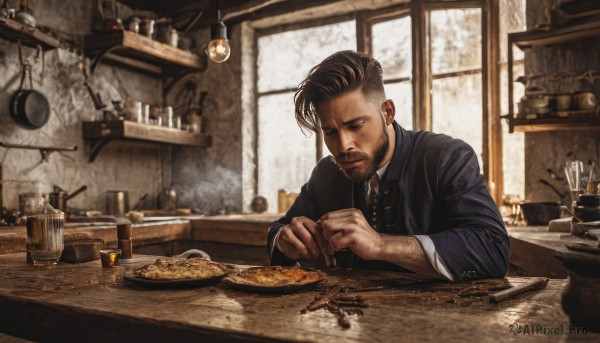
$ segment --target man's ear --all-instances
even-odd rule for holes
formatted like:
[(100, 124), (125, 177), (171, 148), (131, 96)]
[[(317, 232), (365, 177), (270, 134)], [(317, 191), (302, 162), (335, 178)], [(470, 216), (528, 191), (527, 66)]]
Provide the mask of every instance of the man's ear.
[(383, 103), (382, 108), (382, 109), (384, 113), (384, 117), (386, 124), (387, 125), (391, 125), (395, 117), (395, 105), (393, 101), (394, 100), (388, 99)]

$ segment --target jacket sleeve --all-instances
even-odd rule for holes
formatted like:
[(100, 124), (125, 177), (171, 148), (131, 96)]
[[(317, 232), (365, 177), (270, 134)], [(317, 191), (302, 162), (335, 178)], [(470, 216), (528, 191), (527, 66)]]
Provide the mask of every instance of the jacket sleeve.
[(285, 215), (271, 224), (268, 231), (267, 240), (267, 244), (268, 252), (270, 257), (271, 265), (293, 265), (296, 261), (289, 259), (280, 251), (276, 248), (274, 241), (280, 230), (286, 225), (290, 223), (292, 218), (300, 216), (304, 216), (317, 221), (317, 211), (315, 199), (315, 193), (319, 163), (314, 169), (308, 182), (301, 187), (301, 192)]
[(454, 280), (458, 281), (468, 279), (504, 277), (508, 269), (510, 254), (510, 248), (508, 236), (501, 216), (495, 203), (489, 193), (479, 169), (479, 165), (475, 153), (471, 147), (462, 142), (457, 146), (449, 146), (440, 158), (437, 178), (439, 209), (441, 209), (449, 229), (429, 235), (435, 246), (436, 250), (454, 276)]

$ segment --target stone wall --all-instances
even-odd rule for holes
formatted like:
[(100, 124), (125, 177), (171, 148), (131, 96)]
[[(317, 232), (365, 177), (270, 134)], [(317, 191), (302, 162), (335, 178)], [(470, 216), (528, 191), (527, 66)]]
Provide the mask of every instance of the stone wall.
[[(18, 193), (33, 191), (50, 192), (55, 184), (71, 192), (84, 183), (89, 187), (87, 191), (69, 201), (69, 207), (88, 209), (97, 208), (103, 210), (106, 190), (127, 190), (132, 204), (146, 191), (150, 194), (144, 207), (151, 207), (161, 184), (161, 157), (166, 154), (156, 145), (110, 143), (100, 154), (94, 163), (88, 163), (86, 146), (82, 138), (81, 122), (100, 119), (101, 115), (94, 109), (93, 104), (84, 86), (80, 65), (82, 58), (80, 53), (83, 35), (91, 31), (95, 1), (67, 0), (30, 1), (39, 25), (49, 27), (65, 41), (70, 42), (66, 47), (50, 51), (45, 54), (45, 66), (42, 80), (40, 60), (33, 68), (34, 88), (44, 94), (48, 99), (52, 110), (49, 122), (40, 129), (29, 130), (18, 127), (9, 115), (10, 98), (18, 88), (21, 69), (18, 58), (17, 44), (0, 39), (0, 141), (8, 143), (50, 146), (79, 146), (76, 152), (52, 153), (46, 162), (41, 162), (39, 151), (0, 148), (0, 160), (3, 170), (3, 188), (4, 206), (16, 209)], [(95, 73), (93, 84), (105, 102), (132, 99), (147, 102), (154, 102), (161, 97), (162, 84), (160, 79), (124, 69), (101, 65)], [(32, 56), (36, 50), (24, 47), (25, 56)], [(122, 8), (121, 16), (127, 16), (127, 8)], [(19, 1), (11, 0), (11, 5), (17, 6)]]
[[(546, 169), (551, 169), (559, 176), (564, 178), (562, 167), (567, 159), (593, 160), (596, 164), (600, 162), (600, 134), (596, 131), (567, 131), (529, 133), (525, 134), (525, 190), (527, 199), (533, 201), (555, 201), (560, 199), (550, 188), (540, 183), (539, 179), (545, 179), (550, 182), (566, 195), (562, 200), (565, 204), (569, 204), (568, 187), (565, 181), (552, 180)], [(578, 73), (590, 69), (600, 71), (600, 39), (595, 38), (573, 42), (553, 47), (534, 48), (526, 52), (525, 65), (528, 74), (537, 75), (563, 73)], [(600, 97), (600, 84), (597, 80), (592, 84), (582, 81), (563, 80), (537, 83), (551, 93), (567, 92), (571, 93), (580, 90), (592, 90)], [(527, 4), (527, 24), (529, 30), (540, 24), (546, 23), (545, 9), (547, 5), (556, 2), (553, 0), (529, 0)]]

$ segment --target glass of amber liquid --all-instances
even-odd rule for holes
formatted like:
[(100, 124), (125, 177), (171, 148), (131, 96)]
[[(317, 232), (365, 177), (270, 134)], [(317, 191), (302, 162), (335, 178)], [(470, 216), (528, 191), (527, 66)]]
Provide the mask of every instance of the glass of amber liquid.
[(64, 248), (64, 213), (60, 212), (56, 213), (32, 213), (27, 215), (27, 238), (32, 260), (34, 265), (53, 265), (57, 264)]

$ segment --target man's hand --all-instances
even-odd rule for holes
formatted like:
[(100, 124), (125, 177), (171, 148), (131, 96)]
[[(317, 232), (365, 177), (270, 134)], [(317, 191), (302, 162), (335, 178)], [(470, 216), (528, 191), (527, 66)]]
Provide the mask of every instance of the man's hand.
[(275, 243), (277, 248), (286, 256), (293, 260), (297, 260), (301, 258), (309, 259), (318, 257), (321, 253), (327, 251), (327, 245), (320, 230), (317, 229), (317, 223), (306, 217), (294, 217), (289, 224), (284, 227), (280, 232)]
[(348, 248), (357, 255), (362, 258), (368, 260), (379, 259), (382, 246), (382, 239), (380, 234), (371, 227), (360, 210), (352, 208), (340, 210), (328, 213), (319, 219), (318, 223), (321, 229), (323, 236), (328, 243), (328, 253), (332, 255), (334, 251), (340, 250)]

